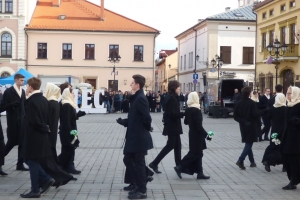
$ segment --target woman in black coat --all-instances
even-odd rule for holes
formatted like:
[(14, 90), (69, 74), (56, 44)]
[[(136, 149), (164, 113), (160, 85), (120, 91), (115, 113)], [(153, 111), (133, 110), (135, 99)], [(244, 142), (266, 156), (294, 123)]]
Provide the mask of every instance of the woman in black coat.
[(174, 154), (175, 160), (176, 165), (179, 165), (181, 161), (181, 141), (180, 136), (183, 132), (182, 129), (181, 120), (184, 116), (184, 112), (180, 112), (178, 95), (180, 91), (180, 83), (175, 80), (169, 82), (168, 86), (168, 90), (169, 94), (166, 97), (164, 101), (164, 109), (163, 120), (164, 124), (163, 135), (168, 136), (168, 140), (166, 145), (157, 156), (148, 166), (153, 169), (156, 173), (162, 173), (158, 169), (158, 165), (161, 161), (170, 151), (174, 150)]
[(79, 145), (79, 143), (78, 136), (71, 134), (77, 131), (77, 126), (76, 122), (77, 118), (76, 111), (76, 104), (74, 100), (74, 94), (71, 89), (67, 88), (63, 90), (62, 97), (62, 105), (60, 115), (60, 131), (61, 149), (61, 153), (58, 157), (59, 162), (63, 169), (70, 173), (72, 173), (69, 168), (69, 164), (73, 162), (73, 158), (75, 157), (75, 150)]
[(238, 122), (239, 123), (242, 140), (242, 143), (245, 143), (245, 147), (243, 151), (236, 164), (242, 169), (245, 170), (244, 161), (247, 155), (251, 163), (250, 167), (256, 167), (256, 164), (254, 160), (254, 156), (252, 150), (252, 146), (254, 142), (257, 142), (258, 136), (260, 132), (260, 124), (258, 120), (262, 114), (263, 113), (259, 111), (255, 102), (249, 98), (251, 93), (251, 89), (250, 87), (246, 87), (242, 89), (242, 100), (239, 101), (236, 105), (234, 115), (234, 120)]
[(129, 111), (129, 98), (130, 96), (127, 91), (126, 91), (123, 96), (123, 103), (122, 107), (123, 109), (123, 113), (128, 113)]
[(190, 175), (197, 173), (197, 179), (209, 179), (210, 177), (203, 174), (202, 160), (203, 154), (203, 150), (206, 149), (206, 144), (205, 139), (208, 134), (204, 129), (202, 125), (203, 120), (202, 115), (200, 108), (199, 99), (197, 92), (193, 92), (189, 94), (187, 103), (188, 107), (185, 112), (185, 118), (184, 123), (189, 126), (189, 151), (187, 155), (182, 159), (180, 164), (174, 168), (178, 176), (181, 178), (181, 173), (186, 173)]
[(296, 187), (300, 182), (300, 124), (300, 89), (297, 87), (289, 87), (287, 93), (287, 108), (284, 125), (284, 130), (281, 136), (281, 151), (283, 154), (283, 163), (286, 169), (287, 173), (290, 183), (286, 186), (281, 189), (288, 190), (296, 189)]
[[(284, 94), (280, 93), (278, 93), (275, 99), (275, 104), (270, 108), (269, 113), (269, 118), (271, 121), (271, 127), (272, 127), (271, 131), (271, 135), (274, 133), (281, 134), (283, 132), (284, 124), (285, 119), (286, 105), (286, 98)], [(274, 166), (277, 165), (282, 164), (282, 158), (280, 150), (280, 145), (276, 145), (271, 138), (270, 145), (266, 148), (262, 161), (265, 167), (265, 170), (269, 172), (271, 171), (270, 166)], [(280, 138), (280, 134), (279, 136), (278, 138)]]

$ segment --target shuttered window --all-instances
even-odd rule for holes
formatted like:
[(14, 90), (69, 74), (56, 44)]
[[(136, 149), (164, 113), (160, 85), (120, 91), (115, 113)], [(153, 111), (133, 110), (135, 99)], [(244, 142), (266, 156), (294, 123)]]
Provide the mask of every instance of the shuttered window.
[(254, 62), (254, 47), (243, 47), (243, 64), (253, 64)]
[(231, 46), (221, 46), (220, 49), (220, 56), (223, 61), (224, 64), (231, 64)]

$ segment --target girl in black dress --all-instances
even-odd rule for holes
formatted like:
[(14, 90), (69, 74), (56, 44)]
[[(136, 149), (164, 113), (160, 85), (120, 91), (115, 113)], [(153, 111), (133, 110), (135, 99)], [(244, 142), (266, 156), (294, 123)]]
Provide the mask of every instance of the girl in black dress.
[[(286, 98), (284, 94), (280, 93), (276, 94), (275, 103), (270, 109), (269, 114), (271, 122), (272, 127), (271, 131), (271, 135), (274, 133), (281, 134), (283, 131), (284, 125), (283, 121), (285, 121), (286, 103)], [(282, 158), (280, 150), (280, 145), (276, 145), (271, 138), (270, 145), (266, 148), (262, 161), (265, 167), (265, 170), (269, 172), (271, 171), (270, 166), (274, 166), (277, 165), (282, 164)], [(280, 134), (279, 137), (280, 139)]]

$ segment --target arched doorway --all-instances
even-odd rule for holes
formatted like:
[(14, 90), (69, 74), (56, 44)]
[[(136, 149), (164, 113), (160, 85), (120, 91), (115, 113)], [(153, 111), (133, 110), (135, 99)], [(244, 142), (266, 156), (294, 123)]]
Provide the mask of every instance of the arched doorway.
[(283, 81), (283, 93), (286, 94), (288, 87), (294, 84), (294, 74), (292, 70), (290, 69), (286, 69), (288, 70), (284, 70), (281, 75), (282, 75)]

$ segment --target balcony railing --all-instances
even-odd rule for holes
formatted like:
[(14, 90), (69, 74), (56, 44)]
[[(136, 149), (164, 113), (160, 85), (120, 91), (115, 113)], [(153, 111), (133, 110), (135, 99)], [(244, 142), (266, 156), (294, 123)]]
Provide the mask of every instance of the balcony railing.
[[(288, 48), (287, 46), (287, 50), (284, 54), (283, 57), (298, 57), (299, 55), (299, 44), (287, 44)], [(268, 58), (270, 54), (269, 53), (267, 48), (265, 48), (263, 49), (264, 55), (264, 59)]]

